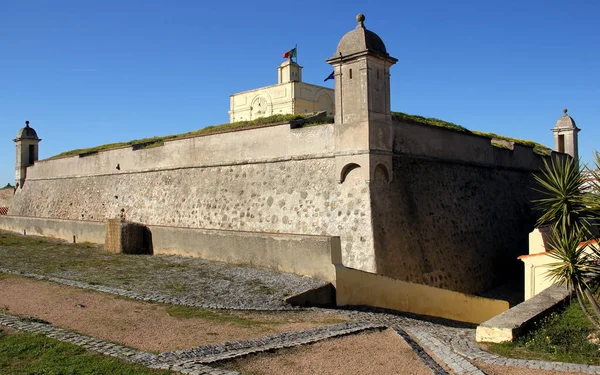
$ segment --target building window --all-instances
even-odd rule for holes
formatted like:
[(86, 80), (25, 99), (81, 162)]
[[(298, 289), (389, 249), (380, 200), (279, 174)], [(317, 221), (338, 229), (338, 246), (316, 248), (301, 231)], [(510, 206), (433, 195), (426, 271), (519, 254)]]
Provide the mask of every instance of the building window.
[(558, 135), (558, 150), (556, 151), (563, 153), (565, 152), (564, 141), (564, 135)]
[(29, 151), (28, 155), (29, 161), (29, 165), (33, 165), (35, 160), (34, 151), (35, 153), (35, 146), (33, 145), (29, 145)]

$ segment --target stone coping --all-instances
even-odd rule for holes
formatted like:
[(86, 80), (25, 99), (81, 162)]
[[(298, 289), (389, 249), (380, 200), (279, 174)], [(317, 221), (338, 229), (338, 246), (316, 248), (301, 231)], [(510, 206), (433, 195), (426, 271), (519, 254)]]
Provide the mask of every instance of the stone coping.
[(531, 324), (545, 314), (551, 309), (564, 302), (569, 295), (569, 290), (563, 287), (557, 286), (551, 286), (535, 296), (500, 314), (484, 322), (476, 328), (476, 342), (489, 342), (498, 343), (512, 341)]

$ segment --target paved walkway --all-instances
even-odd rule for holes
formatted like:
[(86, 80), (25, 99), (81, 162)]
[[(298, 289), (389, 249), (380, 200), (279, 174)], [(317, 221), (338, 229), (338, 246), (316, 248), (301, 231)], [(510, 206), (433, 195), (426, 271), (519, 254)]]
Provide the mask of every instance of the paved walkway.
[[(404, 314), (372, 309), (335, 309), (346, 314), (355, 322), (338, 324), (304, 331), (264, 337), (260, 339), (231, 342), (160, 354), (145, 353), (101, 340), (65, 330), (46, 324), (24, 321), (8, 314), (0, 314), (0, 324), (24, 331), (42, 333), (57, 339), (79, 345), (106, 355), (114, 356), (155, 368), (169, 369), (195, 375), (234, 375), (238, 373), (213, 368), (208, 365), (217, 361), (280, 348), (285, 348), (315, 342), (329, 338), (370, 330), (392, 327), (413, 349), (434, 374), (439, 375), (451, 373), (458, 374), (485, 374), (470, 362), (472, 361), (496, 365), (565, 372), (593, 374), (600, 374), (600, 366), (593, 366), (541, 361), (512, 359), (488, 353), (482, 350), (474, 343), (475, 331), (473, 327), (457, 324), (424, 320)], [(60, 278), (16, 271), (0, 267), (0, 272), (24, 276), (42, 280), (48, 280), (67, 285), (124, 296), (130, 298), (147, 301), (199, 307), (210, 307), (187, 297), (156, 293), (141, 293), (114, 287), (109, 287)], [(265, 310), (281, 308), (271, 305), (265, 306)]]

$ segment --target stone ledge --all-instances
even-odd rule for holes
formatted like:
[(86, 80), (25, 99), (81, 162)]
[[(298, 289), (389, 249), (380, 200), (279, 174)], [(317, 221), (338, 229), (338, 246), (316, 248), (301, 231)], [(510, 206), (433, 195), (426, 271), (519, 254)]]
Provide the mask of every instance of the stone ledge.
[(563, 287), (555, 286), (551, 286), (537, 295), (502, 313), (484, 322), (476, 328), (476, 342), (488, 342), (499, 343), (512, 341), (530, 325), (544, 315), (551, 309), (564, 302), (569, 295), (569, 291)]

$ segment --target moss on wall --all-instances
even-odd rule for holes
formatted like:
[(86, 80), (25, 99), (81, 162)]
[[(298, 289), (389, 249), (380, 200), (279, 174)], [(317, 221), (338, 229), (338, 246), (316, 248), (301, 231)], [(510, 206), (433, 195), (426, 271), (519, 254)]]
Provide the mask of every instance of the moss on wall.
[[(492, 139), (496, 139), (506, 141), (525, 146), (534, 148), (534, 152), (543, 155), (548, 155), (551, 150), (547, 147), (536, 142), (528, 140), (524, 140), (503, 136), (489, 132), (482, 132), (468, 129), (460, 125), (435, 118), (428, 118), (421, 116), (408, 114), (400, 112), (392, 112), (392, 116), (396, 121), (417, 124), (435, 126), (454, 131), (463, 133), (472, 134)], [(504, 148), (502, 145), (494, 144), (494, 146)]]
[[(243, 121), (209, 126), (193, 131), (185, 133), (163, 136), (158, 136), (123, 142), (101, 145), (90, 148), (70, 150), (51, 157), (49, 159), (78, 155), (82, 157), (95, 154), (101, 151), (127, 147), (132, 147), (137, 150), (138, 149), (157, 147), (164, 145), (164, 141), (182, 138), (206, 135), (223, 132), (233, 131), (262, 126), (271, 125), (289, 122), (296, 120), (302, 120), (307, 117), (300, 115), (274, 115), (267, 117), (261, 118), (249, 121)], [(533, 141), (502, 136), (494, 133), (470, 130), (460, 125), (435, 118), (431, 118), (399, 112), (392, 112), (392, 117), (397, 121), (425, 125), (435, 126), (458, 132), (477, 135), (492, 139), (498, 139), (534, 148), (534, 152), (543, 155), (547, 155), (551, 152), (549, 148)], [(329, 117), (321, 117), (307, 122), (301, 126), (313, 126), (328, 123), (332, 123), (333, 119)]]
[(105, 151), (119, 148), (132, 147), (136, 150), (162, 146), (168, 140), (213, 134), (223, 132), (233, 131), (263, 126), (285, 123), (298, 120), (308, 120), (301, 126), (310, 126), (328, 123), (332, 123), (333, 119), (328, 117), (308, 118), (310, 117), (299, 115), (274, 115), (268, 117), (260, 118), (249, 121), (243, 121), (218, 125), (209, 126), (190, 132), (172, 135), (162, 136), (158, 136), (134, 140), (127, 142), (111, 143), (90, 148), (70, 150), (48, 158), (51, 159), (78, 155), (82, 157), (95, 154), (101, 151)]

